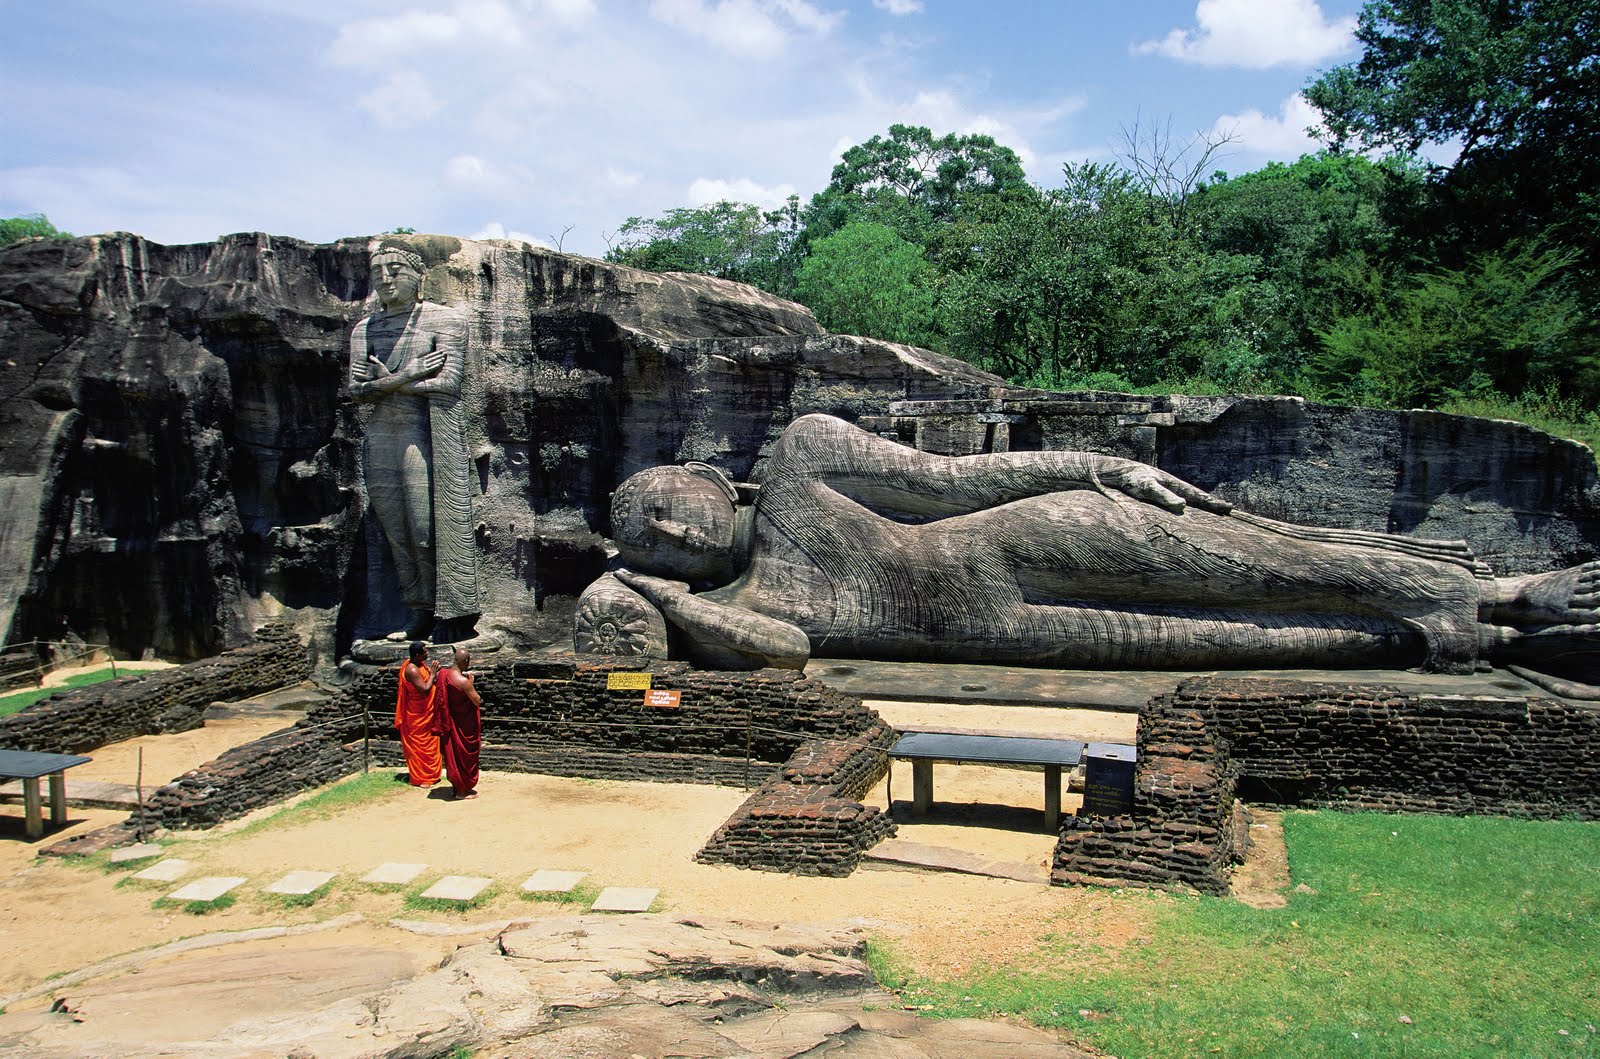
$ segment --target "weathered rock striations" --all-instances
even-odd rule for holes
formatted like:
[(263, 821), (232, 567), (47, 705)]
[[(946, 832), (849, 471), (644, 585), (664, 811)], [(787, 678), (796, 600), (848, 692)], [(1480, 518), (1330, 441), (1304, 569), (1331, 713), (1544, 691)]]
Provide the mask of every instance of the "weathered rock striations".
[[(823, 333), (806, 309), (745, 286), (702, 276), (650, 274), (518, 244), (415, 235), (407, 240), (426, 262), (423, 297), (469, 316), (465, 402), (473, 520), (484, 594), (483, 627), (522, 647), (568, 640), (576, 595), (606, 568), (609, 493), (642, 468), (699, 459), (748, 482), (787, 423), (807, 412), (827, 412), (939, 453), (1069, 447), (1143, 459), (1269, 518), (1466, 540), (1501, 574), (1556, 569), (1600, 554), (1600, 485), (1590, 451), (1518, 425), (1427, 413), (1337, 409), (1284, 398), (1173, 398), (1018, 391), (965, 364), (914, 348)], [(243, 643), (264, 620), (289, 618), (310, 638), (317, 666), (329, 668), (351, 641), (404, 611), (385, 586), (386, 543), (362, 509), (359, 422), (347, 392), (349, 331), (372, 307), (366, 238), (321, 245), (261, 234), (232, 235), (208, 244), (165, 246), (118, 234), (20, 244), (0, 252), (0, 355), (6, 365), (0, 415), (0, 632), (10, 639), (80, 637), (124, 653), (196, 658)]]
[[(172, 248), (122, 234), (20, 245), (0, 253), (0, 347), (8, 364), (0, 423), (0, 629), (14, 639), (80, 634), (124, 652), (196, 658), (240, 642), (267, 617), (294, 617), (311, 635), (319, 666), (330, 665), (364, 616), (396, 609), (396, 599), (368, 599), (367, 566), (385, 562), (383, 539), (360, 509), (359, 427), (346, 388), (349, 331), (370, 309), (367, 240), (320, 245), (258, 234)], [(427, 265), (424, 295), (471, 316), (466, 395), (474, 515), (486, 596), (483, 624), (526, 644), (567, 638), (573, 597), (603, 569), (606, 498), (620, 474), (665, 460), (706, 459), (748, 467), (789, 418), (815, 408), (855, 414), (900, 398), (980, 394), (998, 381), (957, 361), (882, 343), (824, 335), (804, 307), (710, 277), (650, 274), (512, 243), (412, 238)]]

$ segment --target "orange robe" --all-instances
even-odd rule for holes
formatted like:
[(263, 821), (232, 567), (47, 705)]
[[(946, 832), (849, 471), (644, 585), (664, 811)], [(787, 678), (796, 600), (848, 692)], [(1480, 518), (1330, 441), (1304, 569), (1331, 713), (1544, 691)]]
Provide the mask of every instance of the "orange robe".
[[(420, 692), (405, 678), (403, 664), (400, 673), (395, 719), (411, 785), (430, 786), (439, 781), (443, 769), (435, 716), (435, 703), (438, 685), (428, 692)], [(429, 667), (424, 664), (417, 666), (426, 681), (430, 672)]]

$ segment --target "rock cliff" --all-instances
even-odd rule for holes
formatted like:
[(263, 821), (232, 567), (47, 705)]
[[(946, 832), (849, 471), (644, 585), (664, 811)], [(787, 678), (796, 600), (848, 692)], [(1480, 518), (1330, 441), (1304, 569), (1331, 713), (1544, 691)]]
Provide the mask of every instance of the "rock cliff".
[[(1589, 450), (1512, 424), (1417, 413), (1335, 409), (1285, 399), (1153, 398), (1008, 390), (998, 378), (925, 350), (824, 333), (806, 309), (745, 286), (701, 276), (652, 274), (517, 244), (416, 235), (408, 240), (427, 263), (424, 297), (470, 313), (467, 398), (475, 527), (488, 603), (481, 623), (522, 646), (567, 640), (573, 597), (605, 567), (609, 493), (625, 476), (650, 465), (700, 459), (748, 479), (783, 426), (804, 412), (829, 412), (941, 453), (1077, 446), (1144, 458), (1264, 514), (1296, 521), (1467, 538), (1504, 572), (1544, 570), (1600, 554), (1600, 489)], [(124, 653), (196, 658), (236, 644), (271, 617), (297, 620), (327, 667), (354, 637), (384, 630), (397, 614), (383, 541), (361, 509), (358, 418), (346, 392), (348, 332), (371, 308), (367, 239), (320, 245), (263, 234), (235, 234), (205, 245), (165, 246), (122, 234), (20, 244), (0, 253), (0, 629), (10, 641), (76, 635)]]
[[(360, 509), (357, 416), (345, 392), (348, 331), (370, 309), (367, 239), (320, 245), (260, 234), (233, 235), (205, 245), (166, 246), (120, 234), (24, 244), (0, 252), (0, 352), (6, 364), (0, 423), (0, 630), (12, 640), (78, 635), (123, 652), (194, 658), (240, 642), (267, 617), (299, 618), (326, 666), (355, 635), (384, 629), (397, 607), (385, 583), (385, 546)], [(652, 464), (699, 458), (747, 475), (766, 443), (794, 416), (818, 409), (853, 417), (905, 398), (978, 396), (1000, 381), (962, 363), (917, 350), (823, 333), (806, 309), (745, 286), (702, 276), (651, 274), (511, 243), (422, 236), (410, 240), (428, 264), (424, 296), (471, 312), (467, 398), (476, 526), (489, 602), (482, 623), (525, 645), (570, 637), (570, 598), (602, 570), (609, 492), (621, 477)]]

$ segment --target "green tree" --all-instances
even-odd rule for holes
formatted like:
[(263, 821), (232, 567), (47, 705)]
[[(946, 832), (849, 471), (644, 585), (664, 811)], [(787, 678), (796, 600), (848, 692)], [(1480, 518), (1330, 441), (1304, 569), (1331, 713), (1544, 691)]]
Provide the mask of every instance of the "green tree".
[(1227, 350), (1208, 374), (1223, 385), (1244, 373), (1254, 385), (1291, 390), (1307, 359), (1322, 345), (1318, 336), (1344, 315), (1373, 309), (1371, 271), (1394, 282), (1403, 277), (1409, 248), (1404, 229), (1423, 192), (1424, 174), (1418, 166), (1398, 157), (1377, 164), (1361, 156), (1324, 153), (1304, 156), (1292, 164), (1274, 163), (1239, 178), (1219, 178), (1195, 192), (1191, 215), (1200, 248), (1214, 261), (1225, 255), (1238, 283), (1221, 295), (1214, 311), (1218, 343)]
[(671, 209), (658, 218), (629, 217), (621, 227), (605, 259), (624, 265), (654, 271), (697, 272), (756, 285), (785, 297), (793, 294), (794, 248), (799, 226), (799, 198), (791, 196), (785, 208), (764, 212), (756, 205), (721, 201), (704, 207)]
[(796, 271), (797, 298), (814, 311), (819, 322), (831, 331), (936, 348), (941, 344), (935, 319), (937, 275), (921, 249), (884, 224), (859, 220), (818, 241)]
[(832, 172), (828, 186), (813, 197), (803, 214), (807, 242), (816, 242), (859, 218), (893, 227), (905, 239), (928, 247), (938, 226), (951, 222), (975, 195), (1026, 194), (1032, 190), (1017, 153), (984, 134), (934, 136), (926, 126), (891, 125), (888, 136), (876, 135), (866, 142), (847, 149)]
[(1427, 257), (1453, 268), (1466, 268), (1468, 259), (1529, 238), (1578, 250), (1580, 257), (1564, 279), (1587, 305), (1600, 298), (1600, 12), (1592, 0), (1370, 0), (1360, 14), (1358, 35), (1365, 52), (1358, 62), (1330, 70), (1306, 89), (1306, 97), (1321, 111), (1328, 141), (1337, 149), (1350, 145), (1414, 151), (1425, 144), (1460, 145), (1457, 160), (1435, 172), (1431, 200), (1417, 216), (1417, 229), (1429, 236)]
[(1307, 365), (1312, 396), (1390, 407), (1435, 407), (1455, 399), (1554, 393), (1558, 388), (1600, 389), (1600, 356), (1583, 337), (1581, 308), (1559, 277), (1575, 260), (1576, 252), (1518, 245), (1472, 258), (1466, 268), (1441, 270), (1415, 276), (1388, 298), (1375, 291), (1372, 309), (1343, 317), (1322, 334), (1323, 348)]
[(8, 246), (26, 239), (39, 237), (46, 238), (70, 238), (72, 234), (58, 230), (41, 212), (20, 216), (0, 219), (0, 247)]
[(1068, 376), (1119, 369), (1121, 344), (1113, 329), (1118, 315), (1115, 302), (1126, 293), (1126, 280), (1147, 249), (1132, 176), (1118, 167), (1091, 163), (1065, 167), (1063, 188), (969, 198), (964, 215), (945, 232), (942, 257), (949, 268), (947, 310), (953, 352), (1015, 381), (1049, 385)]

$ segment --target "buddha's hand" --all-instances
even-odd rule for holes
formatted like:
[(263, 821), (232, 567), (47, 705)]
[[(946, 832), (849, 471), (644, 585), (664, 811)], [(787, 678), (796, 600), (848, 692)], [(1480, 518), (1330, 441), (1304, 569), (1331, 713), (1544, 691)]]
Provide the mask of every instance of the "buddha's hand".
[(1232, 505), (1195, 486), (1157, 468), (1131, 460), (1109, 458), (1096, 469), (1096, 475), (1102, 485), (1116, 489), (1135, 499), (1156, 505), (1175, 513), (1182, 512), (1187, 504), (1193, 504), (1203, 510), (1218, 514), (1226, 514), (1231, 511)]

